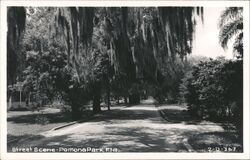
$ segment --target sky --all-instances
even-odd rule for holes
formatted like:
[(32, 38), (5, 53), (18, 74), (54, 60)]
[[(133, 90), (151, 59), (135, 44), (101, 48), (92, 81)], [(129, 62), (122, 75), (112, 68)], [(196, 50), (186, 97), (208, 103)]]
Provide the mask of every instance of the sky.
[(195, 39), (193, 43), (193, 48), (192, 55), (198, 55), (205, 56), (213, 58), (215, 58), (219, 56), (223, 56), (230, 59), (233, 58), (232, 50), (229, 48), (231, 48), (229, 43), (228, 48), (229, 49), (225, 50), (219, 45), (219, 30), (218, 23), (221, 12), (226, 8), (205, 7), (204, 10), (204, 21), (203, 25), (202, 22), (198, 21), (196, 28)]

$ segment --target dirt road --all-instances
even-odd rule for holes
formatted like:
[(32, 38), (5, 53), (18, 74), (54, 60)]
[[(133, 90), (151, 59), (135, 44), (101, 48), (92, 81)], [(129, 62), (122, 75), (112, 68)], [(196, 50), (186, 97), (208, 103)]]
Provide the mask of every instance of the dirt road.
[[(56, 148), (56, 152), (63, 152), (68, 151), (65, 149), (74, 148), (85, 148), (100, 149), (100, 152), (104, 152), (110, 149), (109, 151), (128, 152), (191, 152), (195, 150), (193, 148), (189, 143), (190, 138), (207, 133), (219, 133), (225, 131), (220, 125), (210, 122), (205, 121), (201, 122), (189, 121), (185, 120), (185, 114), (181, 115), (186, 109), (179, 106), (162, 106), (158, 109), (168, 109), (168, 113), (171, 113), (172, 117), (179, 117), (180, 121), (172, 121), (167, 119), (163, 119), (160, 115), (161, 114), (153, 104), (153, 100), (142, 101), (142, 104), (123, 108), (97, 115), (95, 119), (87, 122), (79, 123), (56, 130), (52, 130), (19, 142), (16, 147), (29, 147), (52, 148)], [(210, 144), (218, 143), (218, 138), (211, 136), (207, 143), (212, 143)], [(203, 151), (207, 151), (206, 147)]]

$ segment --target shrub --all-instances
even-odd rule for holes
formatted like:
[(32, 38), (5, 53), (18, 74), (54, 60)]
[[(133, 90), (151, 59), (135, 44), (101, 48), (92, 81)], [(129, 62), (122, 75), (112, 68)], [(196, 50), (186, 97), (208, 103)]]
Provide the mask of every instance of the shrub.
[[(63, 100), (65, 101), (66, 105), (72, 106), (71, 107), (71, 109), (66, 111), (66, 112), (69, 111), (72, 113), (72, 117), (73, 119), (77, 119), (81, 118), (81, 108), (88, 102), (89, 102), (92, 97), (92, 93), (90, 92), (89, 85), (82, 80), (78, 80), (78, 78), (75, 71), (71, 68), (65, 67), (64, 69), (59, 76), (55, 84), (56, 84), (56, 88), (59, 93), (60, 93)], [(62, 80), (63, 78), (63, 82)]]
[(200, 62), (198, 65), (194, 66), (191, 72), (187, 73), (183, 79), (180, 88), (181, 93), (180, 94), (185, 101), (188, 105), (189, 112), (201, 118), (206, 118), (217, 121), (230, 121), (234, 122), (238, 130), (242, 130), (243, 106), (243, 64), (241, 60), (234, 61), (232, 60), (226, 60), (222, 58), (214, 59), (216, 60), (211, 59), (205, 62)]

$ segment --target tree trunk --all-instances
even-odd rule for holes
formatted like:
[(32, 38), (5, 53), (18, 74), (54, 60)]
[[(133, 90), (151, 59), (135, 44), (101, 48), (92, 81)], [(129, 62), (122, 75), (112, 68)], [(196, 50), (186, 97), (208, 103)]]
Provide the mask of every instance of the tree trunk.
[(107, 92), (107, 105), (109, 111), (110, 109), (110, 83), (108, 83)]
[(124, 103), (127, 104), (128, 103), (127, 96), (124, 96)]
[(133, 94), (129, 95), (129, 103), (132, 104), (139, 104), (140, 102), (140, 95), (138, 94)]
[(101, 112), (100, 99), (100, 91), (95, 93), (94, 92), (93, 101), (93, 112), (96, 113), (100, 113)]
[(22, 92), (20, 88), (20, 95), (19, 99), (20, 97), (19, 108), (21, 108), (22, 95)]
[(31, 93), (29, 92), (28, 102), (28, 106), (29, 106), (31, 97)]
[(12, 94), (10, 94), (9, 100), (8, 109), (11, 109), (12, 105)]
[(72, 119), (77, 120), (79, 120), (81, 117), (81, 111), (79, 110), (80, 106), (77, 104), (72, 104), (71, 108), (72, 110), (71, 115), (72, 113)]
[(120, 102), (119, 99), (120, 101), (120, 97), (118, 95), (116, 98), (116, 104), (118, 104), (119, 106)]

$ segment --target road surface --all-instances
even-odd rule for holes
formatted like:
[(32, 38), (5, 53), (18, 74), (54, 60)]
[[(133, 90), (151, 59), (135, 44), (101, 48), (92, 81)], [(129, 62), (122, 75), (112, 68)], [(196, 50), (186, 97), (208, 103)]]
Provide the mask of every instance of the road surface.
[[(100, 151), (107, 149), (111, 149), (112, 151), (125, 152), (190, 152), (194, 151), (190, 144), (188, 143), (188, 139), (194, 135), (209, 132), (222, 132), (225, 130), (220, 126), (211, 122), (202, 122), (188, 121), (184, 119), (180, 121), (172, 121), (167, 118), (163, 119), (154, 104), (152, 99), (150, 100), (143, 101), (142, 104), (110, 111), (107, 111), (99, 115), (94, 119), (87, 122), (79, 123), (66, 127), (57, 130), (53, 130), (42, 133), (38, 136), (32, 137), (19, 142), (16, 147), (35, 147), (56, 148), (58, 152), (63, 152), (62, 148), (66, 149), (71, 148), (102, 148)], [(185, 113), (185, 108), (177, 106), (164, 106), (169, 109), (169, 112), (174, 117), (186, 118), (186, 117), (179, 114), (181, 113)], [(210, 140), (212, 142), (217, 140), (215, 139)]]

